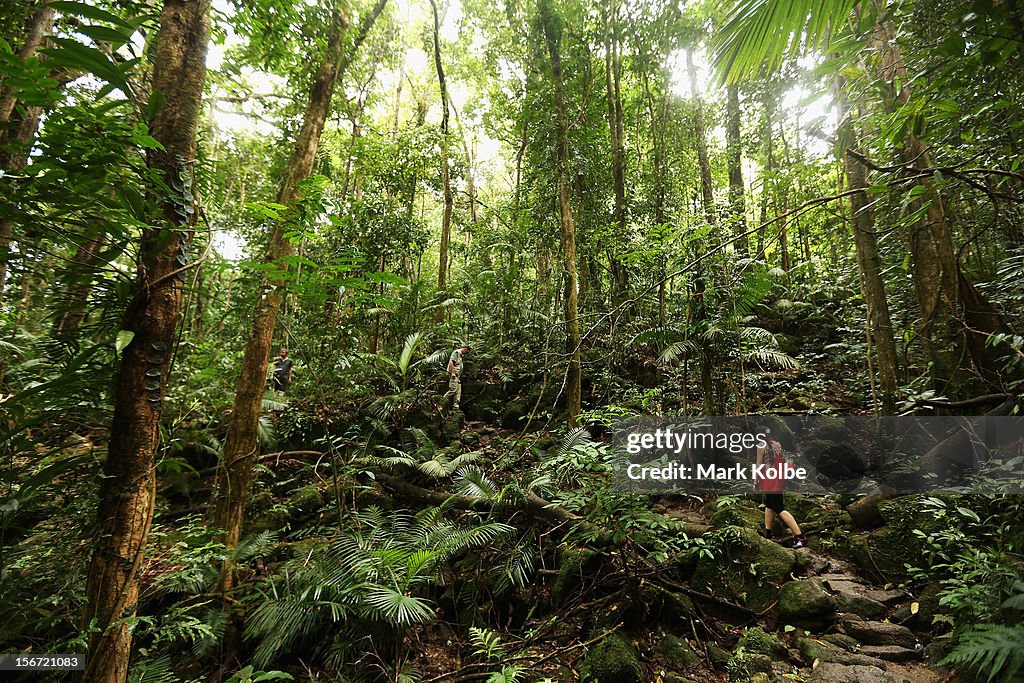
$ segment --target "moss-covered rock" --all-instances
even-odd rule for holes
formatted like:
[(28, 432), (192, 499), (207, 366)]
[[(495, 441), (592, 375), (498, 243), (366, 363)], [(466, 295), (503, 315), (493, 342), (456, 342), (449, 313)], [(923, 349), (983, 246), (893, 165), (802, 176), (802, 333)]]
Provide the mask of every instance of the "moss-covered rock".
[(598, 683), (644, 683), (644, 671), (635, 648), (622, 637), (616, 634), (605, 639), (586, 654), (581, 665), (582, 680)]
[(289, 498), (289, 507), (298, 514), (310, 514), (317, 511), (323, 504), (323, 499), (318, 489), (315, 485), (310, 485), (299, 489)]
[(732, 656), (730, 652), (711, 643), (705, 644), (710, 662), (714, 666), (720, 668), (724, 668), (730, 660)]
[(756, 530), (762, 528), (764, 524), (764, 512), (758, 509), (754, 502), (744, 499), (735, 499), (731, 498), (724, 499), (728, 504), (719, 504), (717, 500), (710, 503), (705, 507), (705, 512), (709, 517), (709, 523), (714, 527), (738, 526)]
[(729, 681), (734, 681), (738, 683), (747, 683), (756, 674), (771, 674), (773, 661), (771, 656), (747, 651), (739, 648), (732, 656), (726, 664), (726, 670), (729, 675)]
[(562, 547), (559, 553), (559, 566), (558, 573), (551, 589), (552, 602), (556, 606), (563, 604), (571, 597), (573, 592), (580, 585), (584, 575), (595, 570), (600, 563), (601, 557), (600, 553), (588, 548), (574, 548)]
[(749, 652), (784, 658), (787, 652), (786, 646), (776, 634), (770, 633), (759, 627), (752, 627), (744, 630), (741, 636), (738, 645)]
[(810, 578), (789, 582), (783, 586), (778, 598), (779, 602), (779, 614), (782, 619), (792, 623), (806, 623), (812, 621), (818, 621), (834, 612), (836, 608), (836, 601), (824, 588), (820, 580), (815, 578)]
[[(910, 578), (907, 566), (916, 567), (920, 566), (925, 556), (925, 542), (915, 531), (931, 534), (948, 527), (951, 521), (924, 504), (925, 496), (916, 495), (892, 499), (882, 503), (878, 507), (886, 526), (870, 531), (851, 535), (845, 546), (837, 546), (836, 552), (859, 565), (868, 575), (887, 582), (897, 582)], [(935, 496), (954, 508), (963, 502), (956, 496)]]
[[(744, 605), (758, 611), (768, 608), (778, 599), (778, 586), (789, 580), (795, 561), (793, 552), (763, 538), (755, 530), (731, 525), (707, 536), (715, 543), (714, 556), (700, 557), (691, 583), (695, 588)], [(709, 602), (705, 607), (723, 618), (738, 617), (735, 613), (722, 612), (722, 609)]]
[(677, 670), (684, 669), (701, 661), (701, 656), (692, 648), (688, 642), (673, 635), (666, 635), (658, 644), (654, 650), (665, 662), (668, 667)]

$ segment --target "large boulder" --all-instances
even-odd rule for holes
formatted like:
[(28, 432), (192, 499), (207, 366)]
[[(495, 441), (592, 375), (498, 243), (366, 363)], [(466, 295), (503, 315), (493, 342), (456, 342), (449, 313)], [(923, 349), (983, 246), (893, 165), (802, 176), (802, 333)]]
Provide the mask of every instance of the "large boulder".
[[(764, 610), (774, 604), (778, 598), (778, 586), (790, 580), (795, 561), (793, 551), (785, 549), (773, 542), (763, 538), (754, 530), (736, 526), (730, 526), (704, 536), (716, 545), (712, 553), (699, 558), (690, 584), (698, 590), (744, 605), (756, 611)], [(724, 619), (734, 618), (741, 615), (708, 601), (703, 607)]]
[(559, 606), (567, 601), (579, 587), (584, 577), (597, 570), (603, 558), (600, 553), (588, 548), (577, 548), (563, 547), (559, 553), (559, 569), (551, 589), (551, 597), (554, 605)]
[(581, 671), (583, 678), (598, 683), (641, 683), (645, 680), (644, 671), (635, 648), (625, 639), (616, 634), (605, 639), (589, 650), (582, 662)]
[(737, 644), (749, 652), (772, 656), (778, 659), (785, 659), (787, 655), (787, 649), (785, 645), (777, 635), (766, 631), (759, 627), (751, 627), (744, 630)]
[(801, 656), (812, 665), (816, 662), (823, 663), (832, 663), (846, 665), (866, 666), (880, 668), (884, 668), (884, 661), (862, 654), (851, 652), (823, 639), (808, 637), (797, 638), (796, 644)]
[(761, 529), (764, 525), (764, 513), (752, 500), (729, 497), (711, 500), (704, 508), (704, 512), (711, 526), (718, 528), (729, 526), (737, 526), (757, 530)]
[(785, 621), (796, 624), (817, 623), (827, 620), (835, 612), (837, 605), (836, 601), (824, 588), (821, 580), (814, 578), (807, 578), (785, 583), (778, 597), (780, 617)]

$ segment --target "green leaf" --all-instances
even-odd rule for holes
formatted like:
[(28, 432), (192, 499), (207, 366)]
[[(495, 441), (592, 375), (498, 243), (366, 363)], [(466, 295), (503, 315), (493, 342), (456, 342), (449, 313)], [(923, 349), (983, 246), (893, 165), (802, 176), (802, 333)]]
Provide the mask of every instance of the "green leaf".
[(116, 352), (120, 354), (132, 341), (135, 335), (134, 331), (122, 330), (117, 333), (115, 344)]
[(126, 75), (101, 51), (73, 40), (54, 36), (50, 38), (57, 46), (42, 49), (50, 58), (51, 66), (64, 66), (76, 70), (82, 70), (87, 71), (104, 80), (118, 88), (128, 96), (132, 96), (132, 90), (128, 87)]
[(95, 21), (100, 21), (110, 23), (119, 26), (124, 29), (130, 31), (129, 36), (136, 30), (130, 23), (111, 13), (98, 7), (82, 2), (76, 2), (68, 0), (54, 0), (48, 5), (53, 9), (64, 14), (81, 17)]

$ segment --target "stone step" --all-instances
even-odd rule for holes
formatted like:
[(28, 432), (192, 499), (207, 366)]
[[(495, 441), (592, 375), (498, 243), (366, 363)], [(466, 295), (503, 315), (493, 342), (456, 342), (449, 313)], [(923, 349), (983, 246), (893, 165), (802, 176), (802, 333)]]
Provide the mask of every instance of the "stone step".
[(855, 614), (846, 614), (839, 618), (846, 634), (856, 639), (865, 645), (896, 646), (913, 649), (918, 645), (917, 640), (912, 631), (906, 627), (896, 624), (878, 621), (866, 621)]
[(823, 662), (847, 665), (868, 666), (884, 669), (886, 664), (881, 660), (861, 653), (851, 652), (823, 639), (808, 637), (798, 639), (796, 645), (804, 660), (812, 663)]
[(825, 573), (819, 575), (818, 578), (825, 582), (832, 581), (846, 581), (863, 585), (865, 581), (858, 576), (848, 573)]
[(873, 599), (867, 595), (868, 591), (862, 584), (843, 579), (832, 578), (821, 581), (826, 589), (834, 596), (841, 611), (855, 614), (868, 619), (879, 619), (885, 617), (888, 611), (886, 606), (881, 602)]
[(860, 650), (861, 653), (871, 657), (890, 662), (900, 663), (920, 660), (923, 656), (923, 648), (907, 648), (894, 645), (863, 645)]
[(805, 680), (815, 683), (904, 683), (905, 679), (900, 676), (896, 676), (881, 669), (870, 666), (858, 665), (845, 665), (837, 663), (823, 662), (816, 666)]

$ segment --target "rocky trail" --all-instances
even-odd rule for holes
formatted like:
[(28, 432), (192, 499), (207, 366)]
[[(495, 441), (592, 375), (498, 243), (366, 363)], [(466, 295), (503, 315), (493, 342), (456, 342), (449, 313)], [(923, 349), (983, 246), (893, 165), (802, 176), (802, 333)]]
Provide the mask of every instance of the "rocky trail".
[[(788, 539), (768, 540), (759, 533), (763, 516), (757, 496), (651, 498), (643, 514), (665, 537), (688, 538), (683, 550), (656, 562), (640, 546), (627, 518), (608, 516), (602, 526), (533, 494), (515, 503), (495, 503), (451, 491), (443, 481), (429, 481), (413, 472), (379, 471), (364, 486), (355, 503), (416, 510), (444, 504), (458, 514), (482, 513), (532, 535), (536, 564), (525, 586), (465, 603), (460, 594), (468, 579), (458, 577), (459, 563), (449, 581), (428, 595), (441, 618), (414, 628), (407, 643), (426, 682), (487, 680), (487, 671), (474, 653), (468, 626), (486, 623), (513, 656), (509, 661), (523, 667), (529, 681), (591, 681), (595, 683), (659, 683), (713, 681), (860, 683), (926, 683), (953, 679), (948, 669), (930, 666), (943, 657), (942, 625), (932, 626), (938, 605), (935, 589), (926, 588), (918, 596), (900, 588), (904, 560), (920, 550), (911, 529), (922, 526), (918, 501), (903, 499), (881, 502), (873, 529), (859, 528), (836, 498), (786, 495), (786, 504), (808, 532), (811, 546), (793, 550)], [(455, 421), (437, 436), (448, 456), (474, 451), (482, 454), (476, 465), (495, 481), (510, 480), (521, 473), (506, 458), (519, 433), (480, 422)], [(294, 529), (324, 518), (322, 505), (332, 498), (328, 476), (296, 493), (283, 488), (254, 498), (268, 512), (252, 511), (255, 530), (279, 528), (281, 506), (293, 506), (286, 522)], [(314, 537), (277, 552), (281, 561), (309, 553)], [(541, 435), (530, 446), (541, 459), (556, 451), (555, 439)], [(275, 462), (277, 471), (310, 466), (305, 457)], [(276, 562), (268, 561), (267, 572), (273, 575)]]

